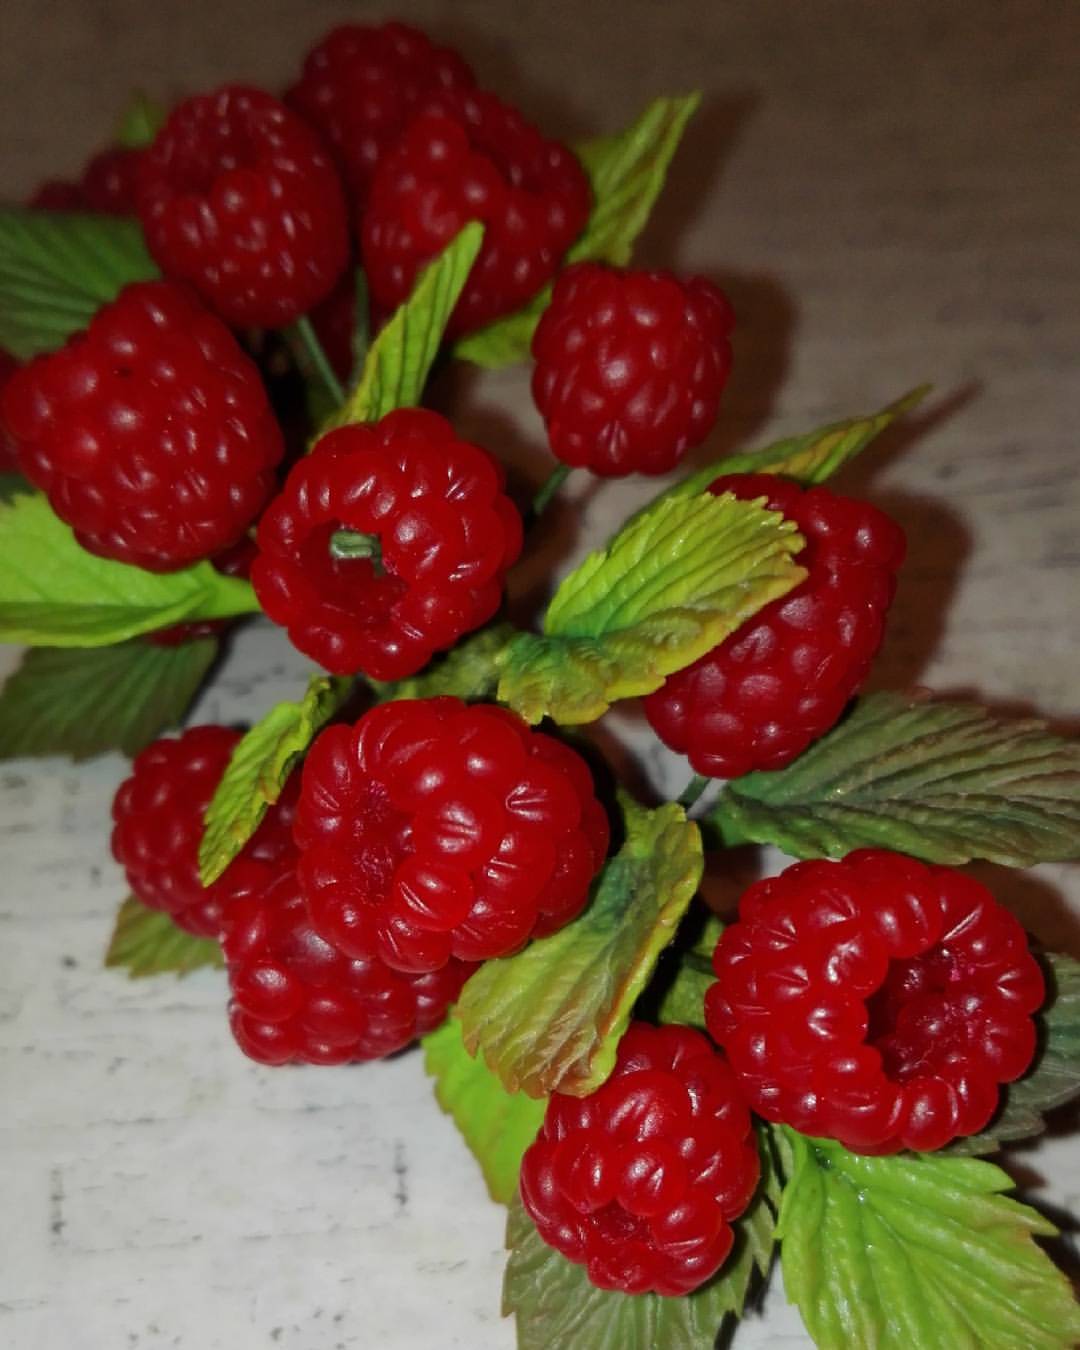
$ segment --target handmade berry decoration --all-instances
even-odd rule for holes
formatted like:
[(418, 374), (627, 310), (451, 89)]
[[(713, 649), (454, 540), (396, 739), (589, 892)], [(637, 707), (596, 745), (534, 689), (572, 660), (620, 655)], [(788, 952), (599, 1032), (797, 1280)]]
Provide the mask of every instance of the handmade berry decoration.
[(305, 763), (295, 837), (301, 851), (300, 876), (315, 927), (349, 956), (376, 955), (396, 969), (412, 972), (438, 970), (453, 958), (476, 962), (515, 950), (528, 939), (559, 928), (580, 912), (608, 847), (608, 826), (585, 763), (568, 747), (529, 728), (507, 710), (444, 698), (396, 701), (367, 713), (354, 727), (336, 726), (321, 732)]
[(705, 1000), (709, 1031), (726, 1050), (750, 1103), (760, 1114), (809, 1134), (827, 1136), (863, 1153), (889, 1153), (900, 1149), (931, 1150), (984, 1128), (998, 1106), (1000, 1086), (1019, 1077), (1030, 1064), (1037, 1043), (1032, 1017), (1045, 999), (1043, 979), (1020, 924), (980, 883), (958, 872), (880, 850), (860, 850), (840, 862), (802, 862), (750, 888), (740, 904), (740, 920), (723, 933), (713, 956), (717, 981)]
[(601, 1088), (583, 1099), (553, 1093), (537, 1141), (526, 1151), (521, 1170), (521, 1196), (543, 1239), (571, 1260), (587, 1266), (590, 1282), (602, 1289), (679, 1296), (698, 1288), (721, 1267), (733, 1244), (731, 1222), (745, 1210), (758, 1183), (759, 1161), (750, 1114), (732, 1070), (701, 1033), (685, 1027), (654, 1027), (634, 1022), (622, 1038), (614, 1071)]
[(895, 590), (895, 576), (906, 552), (902, 529), (872, 505), (840, 496), (821, 486), (805, 491), (777, 476), (760, 474), (717, 477), (708, 490), (718, 496), (728, 491), (741, 500), (764, 499), (769, 507), (796, 523), (807, 544), (797, 559), (809, 572), (805, 581), (786, 596), (763, 608), (751, 621), (695, 663), (672, 675), (644, 704), (649, 723), (665, 744), (688, 757), (697, 774), (730, 779), (754, 770), (781, 769), (834, 724), (866, 676), (883, 639), (885, 618)]
[(546, 139), (516, 111), (485, 91), (449, 89), (425, 100), (392, 151), (383, 157), (373, 180), (361, 227), (362, 256), (375, 305), (388, 312), (406, 298), (422, 266), (442, 250), (469, 221), (480, 220), (486, 225), (482, 247), (447, 327), (451, 336), (474, 330), (523, 305), (549, 282), (585, 224), (592, 203), (588, 182), (575, 156), (565, 147)]
[(177, 738), (162, 738), (148, 747), (134, 760), (131, 776), (121, 784), (113, 804), (112, 854), (125, 869), (126, 879), (136, 897), (150, 908), (166, 911), (177, 925), (198, 936), (218, 938), (226, 925), (230, 883), (249, 862), (276, 868), (296, 860), (291, 828), (299, 790), (299, 775), (290, 779), (278, 803), (271, 808), (235, 863), (217, 883), (205, 888), (199, 880), (198, 849), (206, 810), (242, 733), (220, 725), (192, 727)]
[(293, 644), (331, 671), (391, 680), (415, 673), (434, 655), (491, 618), (499, 606), (506, 569), (516, 560), (521, 546), (521, 518), (503, 490), (504, 471), (484, 450), (458, 439), (446, 419), (426, 411), (401, 409), (373, 426), (351, 426), (331, 432), (291, 471), (284, 488), (265, 513), (258, 530), (259, 553), (251, 577), (265, 611), (288, 630)]
[(150, 250), (166, 275), (190, 283), (219, 315), (234, 326), (283, 327), (302, 316), (330, 292), (349, 259), (345, 200), (337, 173), (317, 136), (302, 120), (266, 92), (242, 86), (228, 86), (213, 93), (189, 99), (178, 105), (141, 159), (137, 205)]
[(635, 271), (581, 262), (561, 273), (532, 340), (534, 399), (545, 421), (551, 450), (563, 463), (606, 477), (670, 472), (689, 449), (702, 443), (714, 424), (730, 368), (732, 311), (721, 291), (701, 276), (682, 281), (669, 273)]
[(473, 968), (452, 960), (436, 972), (410, 975), (391, 969), (375, 956), (346, 956), (312, 927), (294, 871), (264, 867), (239, 877), (239, 892), (229, 900), (230, 925), (223, 941), (232, 996), (229, 1015), (233, 1035), (246, 1056), (266, 1064), (306, 1063), (328, 1065), (381, 1058), (397, 1051), (440, 1024)]
[(167, 281), (130, 285), (58, 352), (38, 357), (14, 375), (3, 393), (3, 419), (19, 446), (20, 467), (34, 484), (46, 491), (55, 513), (73, 527), (79, 543), (90, 552), (160, 572), (182, 567), (235, 545), (274, 487), (274, 468), (282, 456), (282, 439), (256, 368), (224, 325), (183, 289)]
[(142, 150), (115, 146), (96, 153), (86, 165), (78, 182), (52, 180), (41, 185), (32, 196), (29, 205), (42, 209), (65, 211), (84, 211), (123, 216), (135, 215), (137, 210), (137, 186)]
[(425, 95), (444, 89), (468, 89), (476, 82), (466, 62), (453, 50), (435, 45), (426, 35), (409, 25), (393, 22), (377, 27), (348, 24), (334, 29), (306, 55), (300, 80), (284, 95), (287, 102), (320, 132), (337, 157), (356, 209), (362, 210), (369, 194), (371, 179), (382, 158), (396, 143), (412, 113)]

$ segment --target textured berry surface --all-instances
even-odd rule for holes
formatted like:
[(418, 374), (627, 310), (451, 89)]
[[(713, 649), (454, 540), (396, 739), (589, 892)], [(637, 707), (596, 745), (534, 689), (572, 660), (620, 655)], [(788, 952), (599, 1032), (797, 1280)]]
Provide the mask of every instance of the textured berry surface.
[(718, 1271), (733, 1246), (731, 1223), (747, 1207), (759, 1179), (759, 1159), (748, 1109), (732, 1070), (701, 1033), (685, 1027), (655, 1027), (633, 1022), (620, 1043), (615, 1071), (595, 1093), (583, 1098), (553, 1093), (538, 1138), (525, 1154), (521, 1172), (521, 1196), (543, 1239), (571, 1260), (586, 1266), (591, 1283), (605, 1289), (676, 1296), (691, 1292)]
[(250, 1058), (273, 1065), (295, 1062), (334, 1064), (385, 1057), (438, 1027), (473, 968), (455, 960), (434, 973), (408, 975), (391, 969), (374, 956), (347, 957), (312, 928), (294, 870), (277, 873), (262, 867), (263, 884), (251, 870), (240, 878), (230, 908), (231, 921), (223, 942), (231, 987), (230, 1024), (239, 1046)]
[(120, 147), (110, 147), (93, 156), (84, 169), (79, 181), (49, 180), (37, 189), (28, 204), (37, 209), (64, 211), (84, 211), (116, 215), (135, 215), (137, 210), (137, 183), (142, 151)]
[(20, 366), (18, 362), (8, 351), (0, 349), (0, 474), (19, 472), (18, 453), (17, 443), (8, 429), (3, 414), (4, 391)]
[(645, 701), (645, 712), (655, 732), (670, 748), (687, 755), (696, 773), (729, 779), (754, 770), (775, 770), (787, 764), (834, 724), (865, 677), (882, 641), (886, 616), (905, 549), (903, 530), (876, 508), (817, 487), (804, 492), (795, 484), (770, 475), (732, 475), (718, 478), (709, 489), (716, 495), (729, 491), (743, 501), (766, 497), (768, 506), (795, 522), (806, 543), (797, 560), (808, 572), (806, 579), (786, 596), (770, 604), (704, 657), (671, 677)]
[(34, 209), (56, 211), (77, 211), (85, 209), (82, 183), (65, 180), (53, 179), (41, 183), (28, 200), (27, 205)]
[(167, 275), (191, 283), (213, 309), (234, 326), (283, 327), (308, 311), (330, 292), (348, 260), (347, 212), (339, 176), (319, 138), (304, 121), (267, 93), (240, 86), (229, 86), (210, 94), (187, 99), (176, 107), (141, 161), (138, 194), (139, 213), (152, 255)]
[(209, 725), (190, 728), (177, 738), (163, 738), (148, 746), (134, 761), (131, 774), (121, 785), (113, 802), (112, 854), (123, 867), (134, 896), (147, 906), (167, 912), (179, 926), (200, 936), (218, 937), (226, 924), (227, 898), (244, 867), (255, 862), (277, 870), (295, 859), (292, 827), (301, 778), (293, 773), (276, 805), (270, 808), (256, 832), (222, 877), (208, 888), (201, 885), (198, 868), (198, 850), (204, 827), (204, 814), (241, 734), (225, 726)]
[(701, 276), (682, 281), (668, 273), (623, 270), (594, 263), (580, 263), (561, 273), (533, 338), (533, 397), (545, 421), (552, 453), (563, 462), (607, 477), (633, 473), (662, 474), (673, 469), (688, 449), (701, 444), (713, 426), (731, 363), (730, 333), (734, 317), (722, 292)]
[(592, 196), (581, 165), (566, 147), (546, 140), (514, 110), (486, 92), (448, 90), (425, 100), (396, 146), (383, 159), (372, 183), (370, 198), (362, 219), (361, 246), (372, 297), (377, 307), (389, 312), (406, 298), (420, 269), (447, 245), (471, 219), (485, 224), (483, 245), (447, 327), (451, 336), (472, 330), (522, 306), (550, 280), (587, 220)]
[(706, 995), (706, 1025), (724, 1047), (753, 1108), (767, 1118), (868, 1153), (934, 1149), (985, 1127), (998, 1105), (1000, 1085), (1018, 1078), (1030, 1065), (1037, 1043), (1032, 1015), (1044, 1001), (1044, 981), (1018, 921), (977, 881), (949, 868), (931, 867), (883, 850), (859, 850), (842, 861), (801, 862), (747, 890), (740, 905), (740, 920), (726, 928), (713, 955), (717, 982)]
[(584, 761), (563, 743), (529, 729), (515, 714), (492, 706), (468, 706), (453, 698), (394, 701), (371, 710), (354, 727), (336, 726), (321, 732), (308, 755), (294, 831), (301, 854), (300, 872), (314, 925), (331, 943), (350, 956), (376, 955), (397, 969), (416, 972), (438, 969), (453, 957), (475, 962), (514, 950), (531, 937), (555, 930), (579, 913), (608, 846), (608, 825)]
[(366, 203), (375, 168), (400, 135), (423, 96), (442, 89), (466, 89), (475, 83), (472, 72), (457, 52), (434, 45), (423, 32), (402, 23), (388, 23), (378, 27), (347, 24), (334, 29), (307, 54), (300, 80), (286, 93), (286, 102), (315, 126), (337, 158), (355, 206), (360, 209)]
[(491, 618), (500, 604), (505, 572), (521, 550), (521, 518), (503, 490), (503, 470), (484, 450), (458, 440), (446, 419), (424, 410), (398, 410), (373, 425), (351, 426), (330, 432), (290, 473), (282, 492), (267, 509), (258, 530), (259, 555), (252, 568), (252, 580), (263, 608), (274, 621), (288, 628), (293, 645), (335, 673), (361, 672), (384, 681), (414, 674), (433, 655)]
[(36, 358), (13, 377), (4, 392), (3, 415), (19, 446), (20, 463), (28, 478), (47, 492), (54, 511), (73, 528), (80, 543), (91, 552), (158, 571), (180, 568), (236, 544), (272, 490), (283, 445), (257, 370), (226, 327), (183, 289), (167, 281), (130, 285), (59, 351)]

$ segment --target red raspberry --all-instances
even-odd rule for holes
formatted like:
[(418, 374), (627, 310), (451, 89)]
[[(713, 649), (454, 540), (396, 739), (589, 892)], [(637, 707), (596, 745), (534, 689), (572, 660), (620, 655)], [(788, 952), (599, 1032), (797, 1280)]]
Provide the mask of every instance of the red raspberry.
[(440, 1025), (474, 967), (454, 961), (433, 974), (409, 975), (394, 971), (372, 956), (348, 957), (313, 929), (294, 872), (289, 870), (273, 879), (269, 869), (262, 869), (268, 884), (251, 886), (232, 904), (230, 926), (223, 940), (231, 987), (230, 1024), (239, 1046), (252, 1059), (272, 1065), (301, 1062), (327, 1065), (379, 1058), (393, 1053)]
[(683, 282), (669, 273), (622, 270), (596, 263), (580, 263), (562, 272), (533, 338), (533, 398), (545, 420), (552, 452), (565, 463), (604, 476), (665, 473), (674, 468), (688, 449), (701, 444), (713, 426), (732, 360), (729, 336), (733, 322), (731, 308), (720, 290), (701, 276)]
[(586, 1266), (590, 1281), (601, 1289), (678, 1296), (695, 1290), (719, 1269), (733, 1246), (731, 1222), (746, 1209), (759, 1179), (759, 1160), (749, 1112), (731, 1068), (700, 1032), (677, 1026), (657, 1028), (634, 1022), (621, 1040), (614, 1073), (595, 1093), (583, 1098), (553, 1093), (539, 1134), (522, 1159), (521, 1197), (542, 1238), (572, 1261)]
[(330, 292), (348, 260), (347, 212), (339, 177), (318, 137), (302, 120), (266, 92), (240, 86), (230, 86), (179, 103), (143, 157), (137, 203), (151, 253), (167, 275), (191, 282), (209, 304), (233, 326), (283, 327), (305, 313)]
[(258, 530), (259, 555), (252, 568), (252, 580), (266, 614), (288, 629), (293, 645), (335, 673), (363, 672), (376, 679), (392, 680), (415, 673), (437, 652), (489, 620), (500, 604), (504, 575), (522, 547), (520, 516), (503, 491), (504, 471), (484, 450), (457, 439), (448, 421), (426, 410), (398, 410), (373, 425), (352, 425), (329, 433), (292, 470), (282, 491), (265, 512)]
[(308, 755), (294, 832), (301, 854), (300, 874), (314, 925), (334, 946), (353, 958), (374, 954), (396, 969), (415, 972), (437, 970), (454, 957), (473, 962), (503, 954), (562, 926), (581, 911), (608, 844), (608, 826), (586, 766), (573, 750), (545, 735), (533, 732), (514, 714), (493, 706), (467, 706), (453, 698), (390, 702), (368, 712), (354, 727), (337, 726), (321, 732)]
[(834, 1138), (850, 1148), (867, 1153), (938, 1149), (954, 1138), (982, 1130), (998, 1107), (999, 1087), (1026, 1071), (1037, 1045), (1032, 1015), (1044, 1001), (1044, 982), (1019, 923), (980, 883), (950, 868), (928, 867), (901, 855), (870, 849), (850, 853), (845, 860), (802, 862), (751, 887), (742, 898), (739, 921), (725, 929), (714, 954), (715, 983), (705, 997), (708, 1031), (725, 1048), (754, 1110), (805, 1133)]
[(643, 705), (652, 728), (667, 746), (687, 755), (696, 773), (729, 779), (754, 770), (783, 768), (834, 724), (865, 677), (883, 639), (885, 617), (895, 590), (895, 574), (903, 559), (906, 544), (901, 528), (872, 505), (836, 495), (822, 486), (806, 491), (774, 475), (729, 475), (715, 480), (709, 490), (716, 496), (728, 491), (741, 500), (766, 499), (768, 507), (794, 521), (807, 543), (797, 559), (809, 575), (786, 596), (764, 607), (746, 624), (695, 663), (673, 675)]
[(565, 254), (585, 225), (591, 205), (591, 191), (579, 162), (566, 147), (546, 140), (514, 110), (486, 92), (449, 90), (426, 99), (394, 149), (384, 156), (372, 183), (370, 199), (361, 224), (361, 249), (375, 306), (390, 311), (407, 297), (418, 273), (471, 219), (484, 221), (484, 242), (446, 331), (452, 336), (473, 330), (525, 304), (553, 277)]
[(19, 362), (7, 351), (0, 349), (0, 474), (20, 473), (17, 443), (8, 429), (2, 414), (4, 395), (4, 391), (19, 368)]
[(292, 774), (277, 804), (268, 811), (259, 828), (221, 878), (208, 888), (199, 881), (198, 850), (204, 827), (204, 815), (242, 733), (224, 726), (208, 725), (188, 729), (177, 738), (161, 738), (136, 756), (130, 776), (121, 784), (113, 803), (112, 853), (122, 866), (135, 897), (151, 908), (165, 911), (179, 926), (200, 936), (218, 937), (222, 928), (229, 888), (244, 864), (259, 863), (278, 868), (292, 863), (295, 853), (291, 829), (300, 787), (300, 774)]
[(286, 102), (313, 125), (336, 154), (356, 207), (361, 210), (367, 199), (372, 176), (385, 152), (395, 143), (416, 106), (425, 95), (443, 88), (469, 88), (476, 82), (471, 71), (456, 51), (435, 46), (421, 31), (401, 23), (390, 23), (377, 27), (348, 24), (334, 29), (306, 56), (300, 81), (285, 94)]
[(33, 209), (64, 212), (86, 210), (85, 199), (81, 183), (64, 180), (48, 180), (38, 186), (26, 204)]
[(80, 543), (91, 552), (161, 572), (182, 567), (236, 544), (274, 486), (274, 468), (283, 453), (282, 439), (256, 369), (227, 328), (181, 288), (167, 281), (130, 285), (59, 351), (36, 358), (13, 377), (4, 394), (3, 414), (19, 445), (25, 475), (47, 492), (54, 511), (73, 528)]
[(120, 147), (110, 147), (94, 156), (83, 171), (81, 185), (84, 209), (93, 212), (133, 217), (137, 212), (137, 184), (144, 150)]

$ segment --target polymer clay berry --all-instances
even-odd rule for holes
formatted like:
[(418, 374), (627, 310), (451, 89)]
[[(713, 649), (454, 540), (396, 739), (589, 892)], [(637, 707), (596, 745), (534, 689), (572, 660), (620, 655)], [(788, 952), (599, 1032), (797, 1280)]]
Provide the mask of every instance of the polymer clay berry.
[(288, 630), (293, 645), (335, 673), (364, 673), (378, 680), (398, 679), (418, 671), (433, 655), (492, 618), (501, 600), (505, 572), (518, 556), (522, 540), (520, 515), (503, 491), (504, 471), (485, 451), (456, 437), (448, 421), (434, 413), (412, 409), (393, 412), (375, 424), (350, 426), (331, 431), (291, 471), (284, 487), (265, 512), (258, 529), (259, 554), (252, 568), (252, 580), (265, 613)]
[(238, 1045), (248, 1057), (271, 1066), (297, 1062), (327, 1065), (376, 1059), (396, 1052), (440, 1025), (474, 967), (453, 960), (438, 971), (416, 975), (392, 970), (374, 956), (347, 957), (312, 927), (294, 870), (276, 872), (263, 865), (260, 878), (251, 870), (240, 877), (229, 907), (230, 923), (223, 940), (231, 992), (230, 1025)]
[(449, 89), (424, 100), (395, 147), (384, 156), (375, 175), (361, 225), (361, 251), (375, 307), (389, 312), (407, 297), (421, 268), (446, 247), (468, 222), (479, 219), (486, 226), (482, 246), (447, 327), (450, 337), (474, 330), (523, 305), (549, 282), (588, 219), (592, 193), (580, 164), (568, 148), (543, 138), (518, 112), (484, 91)]
[(713, 426), (730, 369), (733, 314), (722, 292), (702, 276), (681, 280), (669, 273), (626, 270), (595, 263), (578, 263), (561, 272), (533, 338), (533, 397), (545, 421), (552, 454), (571, 467), (584, 467), (601, 476), (666, 473), (675, 467), (689, 449), (702, 443)]
[(271, 492), (284, 445), (256, 367), (223, 324), (182, 287), (161, 280), (128, 286), (59, 351), (37, 357), (13, 376), (3, 394), (3, 417), (18, 445), (22, 470), (47, 495), (55, 512), (73, 528), (80, 544), (93, 553), (161, 572), (183, 567), (236, 544)]
[(423, 96), (440, 90), (472, 88), (476, 79), (463, 59), (453, 50), (435, 45), (422, 31), (405, 24), (393, 22), (378, 26), (347, 24), (335, 28), (306, 55), (300, 80), (285, 94), (285, 102), (314, 126), (337, 157), (355, 209), (362, 209), (368, 198), (372, 176), (384, 155), (395, 143)]
[(870, 849), (853, 852), (842, 861), (805, 861), (751, 887), (742, 898), (739, 921), (724, 929), (713, 958), (717, 980), (705, 998), (709, 1033), (723, 1046), (755, 1112), (807, 1134), (832, 1138), (859, 1152), (881, 1154), (907, 1149), (927, 1151), (983, 1129), (998, 1107), (1000, 1086), (1024, 1074), (1036, 1050), (1033, 1016), (1045, 998), (1044, 982), (1020, 924), (979, 882), (951, 868), (926, 866), (900, 854)]
[(18, 444), (7, 428), (3, 415), (4, 391), (19, 367), (18, 361), (4, 349), (0, 349), (0, 474), (19, 473)]
[(35, 192), (27, 204), (36, 209), (70, 212), (79, 211), (132, 217), (137, 212), (137, 183), (142, 150), (113, 146), (95, 154), (85, 166), (79, 181), (51, 180), (42, 184)]
[(737, 1081), (726, 1061), (700, 1032), (681, 1026), (654, 1027), (635, 1021), (622, 1038), (612, 1076), (586, 1098), (552, 1093), (540, 1133), (523, 1158), (520, 1182), (522, 1200), (543, 1239), (570, 1260), (586, 1267), (590, 1281), (602, 1289), (676, 1296), (693, 1292), (720, 1268), (734, 1244), (731, 1224), (747, 1207), (758, 1183), (760, 1164), (749, 1111)]
[(250, 863), (277, 870), (296, 861), (292, 827), (300, 784), (299, 773), (291, 775), (277, 803), (268, 810), (258, 829), (220, 879), (207, 888), (199, 880), (198, 851), (204, 828), (204, 815), (241, 734), (227, 726), (208, 725), (189, 728), (178, 737), (158, 739), (135, 758), (130, 776), (121, 784), (113, 802), (112, 854), (123, 867), (134, 896), (148, 907), (166, 912), (178, 926), (199, 936), (218, 938), (228, 921), (228, 897)]
[(895, 591), (896, 574), (906, 551), (902, 529), (879, 509), (819, 487), (804, 491), (795, 484), (773, 475), (723, 475), (708, 489), (716, 496), (728, 491), (741, 500), (765, 499), (768, 507), (795, 522), (806, 543), (796, 560), (808, 571), (805, 580), (783, 598), (772, 602), (705, 656), (672, 676), (643, 702), (651, 727), (667, 746), (686, 755), (697, 774), (731, 779), (751, 771), (781, 769), (834, 724), (866, 676), (883, 639), (885, 619)]
[(268, 93), (242, 86), (227, 86), (212, 93), (187, 99), (176, 107), (141, 160), (137, 204), (150, 251), (167, 276), (190, 283), (220, 316), (234, 326), (284, 327), (308, 311), (331, 291), (348, 260), (347, 210), (339, 176), (318, 136), (305, 122)]
[(583, 907), (608, 845), (608, 825), (584, 761), (565, 745), (526, 726), (514, 713), (489, 705), (468, 706), (453, 698), (394, 701), (372, 709), (353, 726), (334, 726), (321, 732), (308, 754), (294, 833), (301, 852), (300, 874), (314, 927), (335, 947), (353, 958), (374, 954), (396, 969), (411, 972), (435, 971), (454, 958), (474, 962), (506, 953), (569, 922)]

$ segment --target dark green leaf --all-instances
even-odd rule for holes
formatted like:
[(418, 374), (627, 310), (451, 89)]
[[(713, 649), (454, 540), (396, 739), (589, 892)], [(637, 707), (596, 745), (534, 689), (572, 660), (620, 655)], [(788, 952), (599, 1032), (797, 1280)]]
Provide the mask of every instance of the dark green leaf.
[(129, 149), (141, 149), (151, 144), (167, 118), (167, 108), (140, 90), (132, 95), (117, 124), (115, 139), (119, 146)]
[(125, 285), (159, 275), (147, 251), (139, 222), (122, 217), (73, 213), (58, 213), (6, 207), (0, 209), (0, 344), (21, 360), (58, 348), (72, 334), (85, 328), (102, 304), (112, 300)]
[(0, 693), (0, 757), (66, 755), (78, 761), (116, 748), (133, 757), (163, 731), (180, 723), (218, 648), (214, 638), (203, 638), (176, 645), (158, 646), (142, 639), (92, 650), (37, 648), (27, 651), (18, 670), (9, 677)]
[(222, 969), (224, 962), (220, 946), (211, 939), (195, 937), (176, 926), (167, 914), (149, 908), (130, 896), (121, 906), (105, 960), (105, 967), (126, 968), (131, 979), (163, 974), (185, 975), (200, 967), (208, 966)]
[(658, 1017), (659, 1022), (692, 1026), (706, 1031), (704, 1012), (704, 999), (707, 991), (716, 980), (711, 964), (712, 956), (724, 926), (717, 916), (711, 914), (705, 922), (701, 935), (689, 950), (679, 953), (676, 973), (659, 1004)]
[(1013, 1185), (1006, 1173), (984, 1161), (937, 1154), (869, 1157), (852, 1154), (830, 1140), (812, 1140), (785, 1130), (791, 1161), (777, 1226), (786, 1291), (820, 1350), (1068, 1350), (1080, 1335), (1080, 1315), (1068, 1281), (1032, 1238), (1055, 1235), (1055, 1227), (1030, 1208), (1002, 1195)]
[(880, 693), (862, 699), (848, 717), (789, 767), (775, 772), (750, 774), (729, 784), (709, 818), (728, 845), (742, 842), (773, 843), (795, 857), (838, 857), (862, 846), (891, 848), (931, 862), (957, 865), (978, 858), (1016, 867), (1080, 857), (1080, 743), (1055, 736), (1040, 721), (1000, 718), (975, 705)]

